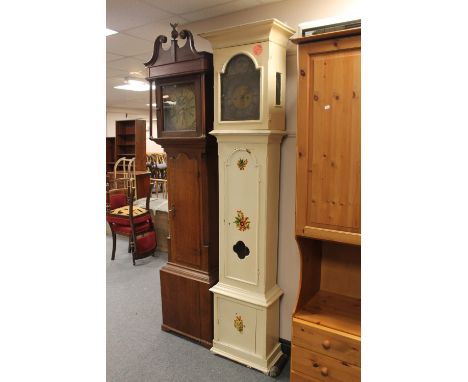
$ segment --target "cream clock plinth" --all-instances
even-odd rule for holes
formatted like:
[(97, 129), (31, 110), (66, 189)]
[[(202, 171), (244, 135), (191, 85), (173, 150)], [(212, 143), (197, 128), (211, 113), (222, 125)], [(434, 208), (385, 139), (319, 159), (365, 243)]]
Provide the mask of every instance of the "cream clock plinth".
[(282, 355), (279, 339), (279, 301), (283, 293), (276, 283), (277, 275), (278, 221), (280, 162), (280, 145), (285, 132), (285, 112), (284, 108), (287, 40), (295, 31), (276, 20), (268, 20), (201, 34), (213, 44), (214, 79), (214, 129), (210, 134), (216, 136), (218, 142), (219, 178), (219, 282), (210, 289), (214, 295), (214, 327), (213, 352), (247, 365), (268, 374)]

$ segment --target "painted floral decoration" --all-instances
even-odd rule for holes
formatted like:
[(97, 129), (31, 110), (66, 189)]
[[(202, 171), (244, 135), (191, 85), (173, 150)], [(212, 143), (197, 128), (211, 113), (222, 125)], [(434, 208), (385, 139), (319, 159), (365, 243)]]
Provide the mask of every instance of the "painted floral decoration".
[(249, 218), (245, 216), (243, 212), (241, 210), (237, 210), (237, 215), (235, 218), (234, 222), (239, 230), (242, 231), (246, 231), (244, 230), (250, 229), (250, 223)]
[(236, 315), (234, 321), (234, 327), (241, 333), (243, 332), (243, 328), (246, 326), (243, 323), (242, 317), (236, 313)]
[(248, 163), (248, 159), (246, 159), (240, 158), (237, 163), (237, 165), (240, 170), (244, 170)]

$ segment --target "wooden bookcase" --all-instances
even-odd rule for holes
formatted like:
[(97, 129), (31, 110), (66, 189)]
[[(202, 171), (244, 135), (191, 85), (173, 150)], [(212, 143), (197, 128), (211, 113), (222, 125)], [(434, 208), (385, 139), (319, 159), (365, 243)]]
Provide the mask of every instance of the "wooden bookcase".
[(114, 170), (115, 158), (115, 137), (106, 137), (106, 173)]
[(146, 171), (146, 121), (137, 119), (138, 120), (126, 120), (116, 121), (115, 153), (115, 162), (122, 157), (130, 158), (135, 157), (135, 171)]
[(300, 289), (292, 323), (291, 381), (329, 381), (355, 382), (360, 381), (361, 308), (360, 203), (360, 27), (346, 32), (329, 33), (292, 40), (298, 45), (298, 100), (296, 204), (296, 237), (301, 258)]

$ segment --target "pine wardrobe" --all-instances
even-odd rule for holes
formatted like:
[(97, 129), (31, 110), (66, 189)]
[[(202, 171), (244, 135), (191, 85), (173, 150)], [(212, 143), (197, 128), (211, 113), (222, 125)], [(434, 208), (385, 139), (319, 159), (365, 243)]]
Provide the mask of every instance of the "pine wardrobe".
[(361, 241), (360, 202), (360, 115), (361, 99), (360, 76), (360, 27), (346, 31), (332, 32), (292, 40), (298, 45), (297, 148), (296, 189), (296, 228), (295, 232), (301, 259), (301, 268), (299, 292), (292, 323), (291, 381), (316, 381), (355, 382), (360, 381), (360, 355), (361, 335), (360, 312), (361, 303), (360, 280), (361, 269), (360, 248)]

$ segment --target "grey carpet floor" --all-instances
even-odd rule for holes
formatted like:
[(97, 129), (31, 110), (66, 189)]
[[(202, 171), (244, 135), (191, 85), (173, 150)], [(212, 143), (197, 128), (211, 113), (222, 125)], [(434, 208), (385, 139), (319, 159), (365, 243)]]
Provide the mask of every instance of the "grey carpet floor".
[(107, 329), (107, 382), (212, 382), (289, 381), (289, 362), (277, 378), (268, 377), (260, 372), (213, 354), (207, 349), (197, 344), (178, 336), (165, 332), (160, 329), (162, 319), (160, 289), (159, 270), (167, 261), (167, 253), (159, 253), (155, 256), (137, 261), (137, 267), (132, 265), (131, 257), (127, 252), (127, 240), (117, 238), (116, 260), (111, 261), (112, 239), (107, 235), (106, 271), (107, 297)]

